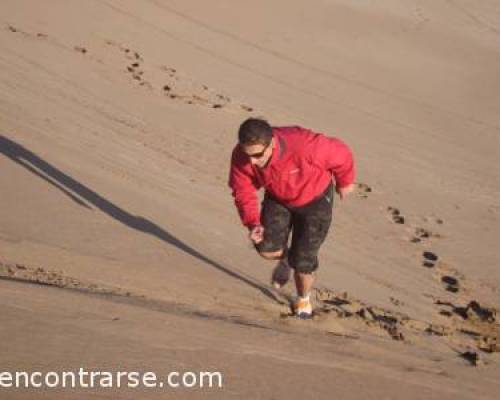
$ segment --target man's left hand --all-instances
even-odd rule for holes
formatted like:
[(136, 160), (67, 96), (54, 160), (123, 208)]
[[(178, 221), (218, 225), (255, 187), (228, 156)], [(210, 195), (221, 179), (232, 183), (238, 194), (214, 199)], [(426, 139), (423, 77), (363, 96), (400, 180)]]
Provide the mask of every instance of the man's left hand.
[(350, 184), (350, 185), (340, 188), (337, 187), (336, 190), (339, 195), (340, 199), (343, 200), (352, 192), (354, 191), (354, 184)]

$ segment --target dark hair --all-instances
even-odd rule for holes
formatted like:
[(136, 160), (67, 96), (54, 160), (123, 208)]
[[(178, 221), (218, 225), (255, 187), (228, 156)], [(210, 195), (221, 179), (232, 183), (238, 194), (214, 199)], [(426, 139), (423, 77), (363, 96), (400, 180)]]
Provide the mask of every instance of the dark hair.
[(238, 134), (239, 142), (242, 145), (251, 145), (258, 144), (267, 145), (271, 142), (272, 136), (272, 128), (266, 120), (257, 118), (249, 118), (243, 122), (240, 126)]

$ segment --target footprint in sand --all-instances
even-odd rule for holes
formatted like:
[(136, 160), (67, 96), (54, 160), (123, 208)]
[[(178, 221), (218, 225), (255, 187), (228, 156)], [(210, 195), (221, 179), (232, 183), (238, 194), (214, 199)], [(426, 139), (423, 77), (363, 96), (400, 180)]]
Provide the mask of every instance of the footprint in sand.
[(446, 290), (453, 293), (457, 293), (460, 289), (460, 287), (459, 282), (457, 278), (450, 276), (446, 275), (441, 277), (441, 281), (444, 285)]
[(480, 337), (478, 340), (478, 345), (479, 349), (485, 352), (490, 353), (499, 353), (500, 351), (500, 345), (499, 338), (497, 337), (490, 336), (486, 336), (484, 337)]
[(414, 236), (412, 237), (410, 241), (413, 243), (418, 243), (425, 239), (429, 238), (431, 237), (431, 233), (428, 231), (422, 228), (418, 228), (418, 226), (415, 230)]
[(337, 295), (332, 291), (328, 289), (316, 289), (315, 294), (318, 305), (315, 309), (315, 317), (318, 319), (330, 318), (343, 319), (357, 321), (374, 331), (384, 331), (394, 340), (402, 341), (406, 339), (400, 329), (401, 325), (401, 318), (390, 311), (373, 306), (368, 306), (359, 301), (349, 298), (347, 293)]
[(446, 315), (458, 316), (463, 320), (471, 322), (480, 322), (490, 324), (496, 324), (498, 327), (497, 320), (497, 313), (496, 309), (483, 306), (476, 300), (472, 300), (465, 306), (458, 306), (448, 301), (435, 300), (435, 304), (442, 307), (447, 307), (447, 310), (441, 310), (440, 314), (445, 315), (441, 311), (447, 311)]
[(36, 35), (22, 30), (15, 27), (11, 25), (10, 24), (7, 28), (10, 32), (15, 33), (21, 34), (25, 36), (29, 36), (34, 37), (41, 39), (47, 39), (48, 37), (48, 35), (44, 33), (37, 33)]
[[(481, 305), (478, 301), (474, 300), (470, 301), (466, 306), (459, 306), (447, 301), (436, 300), (434, 304), (446, 308), (439, 311), (440, 314), (449, 318), (453, 318), (454, 343), (458, 343), (464, 346), (470, 347), (470, 345), (475, 346), (484, 353), (496, 353), (500, 352), (500, 326), (497, 320), (497, 311), (493, 308), (489, 308)], [(470, 350), (470, 354), (462, 353), (462, 357), (465, 354), (464, 358), (471, 357), (471, 364), (478, 365), (474, 360), (480, 354)]]
[(391, 298), (389, 299), (392, 304), (396, 306), (400, 306), (405, 305), (402, 301), (393, 297), (389, 297)]
[(482, 362), (478, 353), (474, 351), (469, 351), (471, 350), (460, 353), (460, 357), (467, 361), (473, 366), (477, 366), (481, 364)]
[(168, 81), (162, 84), (163, 93), (167, 95), (170, 99), (183, 102), (184, 104), (195, 105), (200, 105), (210, 107), (214, 109), (221, 109), (230, 104), (231, 103), (231, 99), (225, 95), (212, 93), (207, 85), (198, 85), (188, 79), (181, 79), (178, 74), (176, 69), (164, 65), (159, 68), (168, 75)]
[(21, 34), (25, 36), (33, 36), (27, 32), (24, 31), (16, 27), (9, 25), (7, 29), (11, 32)]
[(496, 322), (496, 317), (497, 313), (495, 309), (485, 307), (480, 305), (478, 301), (472, 300), (467, 306), (466, 312), (469, 319), (477, 319), (483, 322), (494, 323)]
[(355, 183), (357, 195), (359, 196), (359, 197), (364, 199), (368, 198), (368, 194), (372, 192), (372, 188), (368, 185), (363, 183)]
[(424, 267), (431, 268), (435, 267), (436, 262), (438, 261), (438, 257), (435, 253), (428, 251), (424, 251), (423, 254), (422, 253), (424, 259), (423, 264)]
[[(366, 304), (350, 297), (347, 293), (337, 293), (326, 288), (314, 290), (316, 306), (314, 312), (313, 323), (321, 329), (328, 329), (329, 323), (336, 323), (348, 328), (354, 333), (359, 330), (379, 334), (383, 332), (394, 340), (412, 344), (414, 339), (428, 336), (437, 337), (469, 351), (469, 355), (465, 354), (465, 350), (456, 354), (465, 358), (470, 356), (472, 365), (477, 365), (481, 362), (482, 354), (487, 353), (500, 352), (499, 336), (500, 328), (496, 319), (497, 314), (495, 309), (484, 307), (474, 300), (469, 302), (466, 306), (458, 306), (448, 301), (435, 300), (435, 304), (440, 307), (440, 314), (450, 318), (450, 323), (444, 324), (414, 319), (402, 313), (388, 310), (375, 306)], [(391, 302), (396, 305), (401, 305), (399, 301), (391, 298)], [(437, 261), (437, 255), (429, 256), (433, 261)], [(448, 285), (458, 284), (451, 280), (447, 281)], [(292, 314), (286, 314), (282, 318), (288, 318)]]
[(140, 67), (140, 63), (138, 62), (133, 62), (132, 64), (127, 67), (127, 71), (131, 73), (133, 79), (138, 81), (142, 81), (142, 76), (144, 73), (144, 71), (137, 69)]
[(152, 89), (153, 85), (148, 81), (144, 79), (144, 71), (140, 69), (142, 61), (144, 61), (141, 55), (136, 51), (134, 51), (127, 47), (121, 45), (115, 42), (109, 40), (105, 42), (108, 45), (116, 48), (123, 53), (126, 59), (131, 63), (125, 67), (125, 71), (131, 74), (131, 78), (139, 83), (140, 86), (147, 87)]
[(418, 243), (422, 242), (427, 239), (434, 238), (439, 238), (442, 236), (441, 235), (430, 231), (424, 228), (416, 227), (413, 236), (410, 240), (410, 242), (414, 243)]
[(232, 106), (247, 112), (253, 112), (254, 108), (244, 104), (234, 104), (230, 97), (213, 91), (206, 85), (201, 85), (188, 77), (179, 73), (177, 69), (169, 66), (163, 65), (159, 66), (159, 70), (164, 73), (163, 82), (155, 82), (144, 79), (146, 74), (144, 70), (145, 64), (144, 59), (139, 52), (133, 50), (126, 46), (108, 39), (106, 44), (119, 50), (129, 62), (125, 67), (125, 71), (131, 75), (132, 80), (138, 82), (139, 85), (151, 89), (158, 88), (160, 92), (164, 94), (166, 98), (190, 105), (195, 105), (209, 107), (215, 110), (222, 109)]
[(86, 54), (87, 53), (87, 49), (83, 47), (79, 46), (74, 46), (74, 50), (83, 54)]
[[(464, 358), (470, 357), (471, 365), (477, 365), (482, 362), (483, 353), (500, 352), (500, 345), (498, 340), (500, 336), (500, 326), (497, 321), (497, 313), (495, 309), (486, 307), (474, 300), (470, 301), (464, 306), (456, 305), (448, 301), (435, 300), (435, 304), (439, 306), (440, 315), (450, 318), (449, 323), (444, 324), (414, 319), (402, 313), (367, 304), (352, 298), (346, 293), (337, 293), (326, 288), (314, 290), (316, 305), (313, 320), (318, 328), (328, 327), (332, 321), (350, 329), (354, 332), (359, 331), (367, 331), (376, 334), (383, 332), (394, 340), (411, 344), (416, 339), (428, 336), (436, 337), (467, 350), (470, 354), (463, 350), (456, 354)], [(458, 285), (458, 280), (444, 279), (447, 285)], [(433, 253), (427, 255), (433, 262), (437, 261), (437, 256)], [(395, 299), (391, 298), (391, 302), (396, 305), (402, 304)]]
[[(414, 229), (413, 233), (409, 239), (411, 243), (420, 243), (426, 240), (433, 238), (439, 238), (442, 236), (438, 233), (432, 232), (431, 230), (417, 226), (417, 227), (409, 229)], [(404, 216), (398, 208), (392, 206), (388, 206), (387, 210), (391, 219), (393, 223), (400, 224), (404, 224), (407, 222)], [(440, 219), (436, 219), (432, 221), (438, 224), (442, 224), (444, 222)], [(430, 218), (423, 218), (428, 222)]]
[(240, 105), (240, 106), (244, 111), (251, 112), (254, 110), (253, 108), (243, 104)]
[(400, 210), (394, 207), (390, 206), (386, 209), (390, 213), (392, 221), (395, 223), (399, 224), (403, 224), (405, 223), (405, 219), (403, 215), (401, 214)]

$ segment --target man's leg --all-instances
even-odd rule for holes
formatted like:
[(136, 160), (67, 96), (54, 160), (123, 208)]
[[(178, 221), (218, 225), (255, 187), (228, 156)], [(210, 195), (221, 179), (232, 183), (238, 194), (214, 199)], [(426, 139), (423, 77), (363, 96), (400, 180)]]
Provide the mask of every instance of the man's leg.
[(314, 280), (314, 272), (308, 273), (302, 273), (296, 270), (294, 272), (294, 277), (297, 291), (297, 295), (300, 297), (306, 298), (311, 292), (313, 286)]
[(286, 285), (290, 278), (291, 273), (291, 269), (288, 263), (287, 256), (287, 249), (286, 249), (275, 252), (258, 252), (262, 257), (268, 260), (277, 260), (278, 262), (274, 268), (271, 275), (271, 284), (274, 288), (279, 289)]
[(314, 282), (314, 272), (318, 267), (318, 252), (328, 233), (332, 218), (333, 188), (330, 186), (326, 192), (318, 199), (312, 203), (294, 211), (292, 216), (293, 232), (292, 241), (289, 254), (289, 259), (290, 265), (295, 271), (294, 275), (297, 292), (297, 300), (294, 306), (295, 313), (300, 317), (306, 318), (312, 316), (312, 306), (309, 298)]
[(274, 287), (279, 288), (286, 284), (290, 276), (290, 269), (287, 262), (287, 244), (291, 226), (291, 215), (289, 210), (267, 194), (266, 195), (262, 204), (261, 219), (261, 223), (264, 228), (264, 236), (263, 241), (255, 246), (259, 254), (265, 259), (279, 261), (273, 271), (271, 278), (271, 283)]
[(278, 260), (282, 259), (284, 251), (283, 250), (271, 251), (260, 251), (258, 248), (259, 255), (267, 260)]

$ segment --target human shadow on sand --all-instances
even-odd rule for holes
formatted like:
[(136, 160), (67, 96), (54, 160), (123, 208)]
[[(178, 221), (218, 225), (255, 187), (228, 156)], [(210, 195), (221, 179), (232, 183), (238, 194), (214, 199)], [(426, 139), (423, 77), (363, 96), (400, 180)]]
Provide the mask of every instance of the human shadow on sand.
[(75, 180), (21, 145), (4, 136), (0, 135), (0, 152), (5, 156), (55, 187), (80, 206), (91, 209), (86, 201), (105, 213), (129, 227), (144, 233), (150, 234), (167, 243), (174, 246), (188, 254), (226, 274), (258, 290), (266, 296), (277, 302), (281, 303), (278, 297), (269, 289), (257, 282), (252, 278), (233, 271), (228, 268), (209, 258), (149, 220), (140, 216), (132, 215), (104, 198), (86, 186)]

